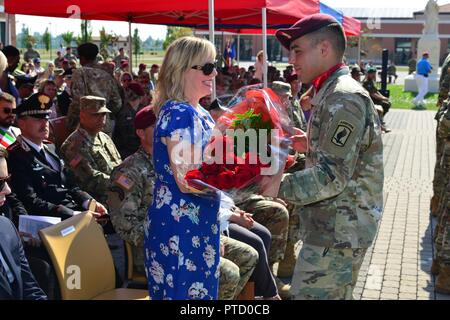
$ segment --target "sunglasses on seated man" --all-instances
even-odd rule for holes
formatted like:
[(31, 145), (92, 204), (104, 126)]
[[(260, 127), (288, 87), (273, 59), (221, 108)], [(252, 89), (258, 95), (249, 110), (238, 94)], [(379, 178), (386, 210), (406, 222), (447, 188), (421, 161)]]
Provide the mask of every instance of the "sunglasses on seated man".
[(217, 69), (217, 63), (215, 62), (213, 63), (206, 63), (205, 65), (201, 66), (197, 65), (192, 67), (192, 69), (201, 70), (202, 70), (203, 74), (206, 76), (210, 75), (214, 70), (215, 69)]
[(3, 191), (5, 187), (7, 182), (9, 182), (9, 181), (11, 177), (11, 175), (8, 175), (8, 176), (1, 178), (0, 179), (0, 192)]
[(13, 109), (11, 108), (6, 107), (2, 109), (3, 113), (8, 114), (9, 114), (13, 113)]

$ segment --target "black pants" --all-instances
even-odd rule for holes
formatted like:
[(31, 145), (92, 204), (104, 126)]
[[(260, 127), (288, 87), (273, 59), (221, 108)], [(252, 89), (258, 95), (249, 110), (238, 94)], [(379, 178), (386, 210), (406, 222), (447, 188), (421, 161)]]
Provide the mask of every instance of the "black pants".
[(259, 253), (259, 259), (257, 264), (250, 279), (250, 280), (255, 282), (255, 296), (272, 297), (278, 294), (276, 283), (269, 266), (267, 254), (269, 252), (271, 240), (271, 234), (269, 230), (259, 223), (255, 222), (253, 228), (249, 230), (232, 222), (229, 226), (230, 237), (247, 244), (254, 248)]

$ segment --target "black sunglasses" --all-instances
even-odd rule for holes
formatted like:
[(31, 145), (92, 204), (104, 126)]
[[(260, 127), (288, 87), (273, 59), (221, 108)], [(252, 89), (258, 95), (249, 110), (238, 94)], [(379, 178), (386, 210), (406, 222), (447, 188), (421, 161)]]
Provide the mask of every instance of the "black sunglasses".
[(0, 192), (4, 190), (5, 187), (7, 182), (9, 182), (11, 175), (6, 176), (8, 177), (0, 178)]
[(205, 65), (201, 66), (197, 65), (192, 67), (192, 69), (201, 70), (202, 70), (203, 74), (206, 76), (210, 75), (214, 70), (215, 69), (217, 69), (217, 64), (216, 62), (214, 63), (206, 63)]
[(3, 113), (8, 114), (9, 114), (13, 113), (13, 109), (12, 108), (8, 108), (6, 107), (4, 108), (3, 109)]

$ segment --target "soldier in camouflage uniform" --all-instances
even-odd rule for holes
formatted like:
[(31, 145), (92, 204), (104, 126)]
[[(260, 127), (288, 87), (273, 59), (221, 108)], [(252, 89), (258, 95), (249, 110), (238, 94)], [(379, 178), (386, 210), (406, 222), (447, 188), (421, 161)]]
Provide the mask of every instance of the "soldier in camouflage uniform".
[(145, 275), (144, 258), (144, 223), (147, 216), (148, 208), (153, 200), (153, 193), (155, 177), (152, 155), (153, 133), (156, 118), (151, 108), (148, 107), (141, 110), (133, 120), (133, 128), (136, 128), (136, 133), (140, 141), (140, 146), (137, 152), (128, 157), (118, 166), (113, 169), (110, 178), (110, 183), (107, 203), (109, 207), (112, 224), (117, 232), (123, 240), (131, 243), (134, 265), (134, 270)]
[(106, 193), (109, 188), (110, 175), (114, 167), (118, 166), (121, 162), (121, 157), (110, 137), (101, 131), (106, 122), (106, 115), (111, 112), (106, 107), (104, 98), (92, 96), (85, 96), (80, 99), (81, 114), (80, 112), (80, 124), (78, 129), (70, 135), (62, 145), (60, 152), (62, 157), (69, 165), (71, 170), (74, 174), (77, 184), (83, 187), (86, 191), (95, 196), (95, 198), (102, 202), (106, 201)]
[(254, 248), (247, 244), (229, 237), (221, 235), (221, 243), (224, 247), (224, 254), (221, 258), (219, 268), (220, 268), (219, 289), (219, 300), (233, 300), (238, 296), (251, 276), (258, 260), (258, 253)]
[(106, 106), (111, 112), (108, 116), (104, 131), (111, 136), (113, 131), (115, 117), (122, 106), (122, 102), (119, 89), (119, 85), (112, 75), (109, 74), (100, 64), (96, 63), (96, 59), (98, 52), (98, 47), (92, 43), (84, 43), (78, 47), (78, 53), (80, 57), (80, 64), (83, 66), (73, 71), (71, 88), (72, 100), (67, 117), (67, 125), (70, 130), (75, 130), (79, 122), (80, 110), (80, 98), (83, 96), (92, 95), (102, 97), (106, 99)]
[(447, 182), (444, 178), (445, 174), (441, 164), (441, 159), (444, 146), (444, 142), (446, 138), (445, 134), (439, 134), (439, 131), (446, 131), (439, 128), (442, 126), (446, 128), (449, 127), (450, 118), (443, 116), (448, 108), (448, 95), (450, 88), (450, 75), (448, 72), (450, 65), (450, 53), (446, 58), (442, 66), (439, 84), (440, 87), (437, 104), (438, 110), (434, 119), (437, 121), (436, 138), (436, 159), (433, 183), (433, 196), (430, 205), (430, 209), (433, 216), (438, 217), (438, 210), (439, 206), (442, 206), (441, 199), (441, 195)]
[(295, 269), (291, 289), (291, 293), (294, 299), (351, 299), (358, 272), (368, 247), (373, 243), (381, 216), (383, 201), (383, 156), (380, 123), (370, 96), (349, 74), (349, 69), (341, 63), (346, 45), (345, 35), (341, 26), (333, 17), (325, 14), (315, 14), (304, 18), (290, 28), (278, 30), (276, 36), (283, 46), (290, 50), (289, 60), (294, 66), (302, 82), (314, 84), (315, 92), (311, 102), (315, 107), (308, 126), (307, 138), (294, 139), (294, 147), (299, 151), (307, 151), (306, 166), (305, 170), (285, 175), (279, 193), (281, 198), (304, 207), (300, 214), (300, 232), (303, 243)]

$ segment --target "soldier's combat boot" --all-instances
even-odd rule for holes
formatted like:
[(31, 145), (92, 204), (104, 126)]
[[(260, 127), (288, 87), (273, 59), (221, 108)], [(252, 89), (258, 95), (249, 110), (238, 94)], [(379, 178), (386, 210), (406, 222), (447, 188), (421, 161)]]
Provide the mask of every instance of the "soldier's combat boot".
[(290, 293), (289, 293), (291, 285), (290, 284), (286, 284), (281, 280), (277, 277), (275, 277), (277, 287), (279, 296), (284, 300), (289, 300), (290, 298)]
[(432, 262), (431, 269), (431, 273), (436, 276), (437, 275), (439, 274), (440, 270), (440, 259), (438, 258), (434, 258)]
[(295, 244), (290, 241), (288, 241), (285, 251), (284, 259), (283, 260), (279, 262), (277, 273), (277, 276), (281, 278), (289, 278), (293, 276), (293, 274), (295, 266), (297, 260), (295, 254), (295, 249), (294, 245)]
[(450, 266), (441, 266), (439, 274), (436, 279), (435, 290), (440, 293), (445, 294), (450, 294)]

